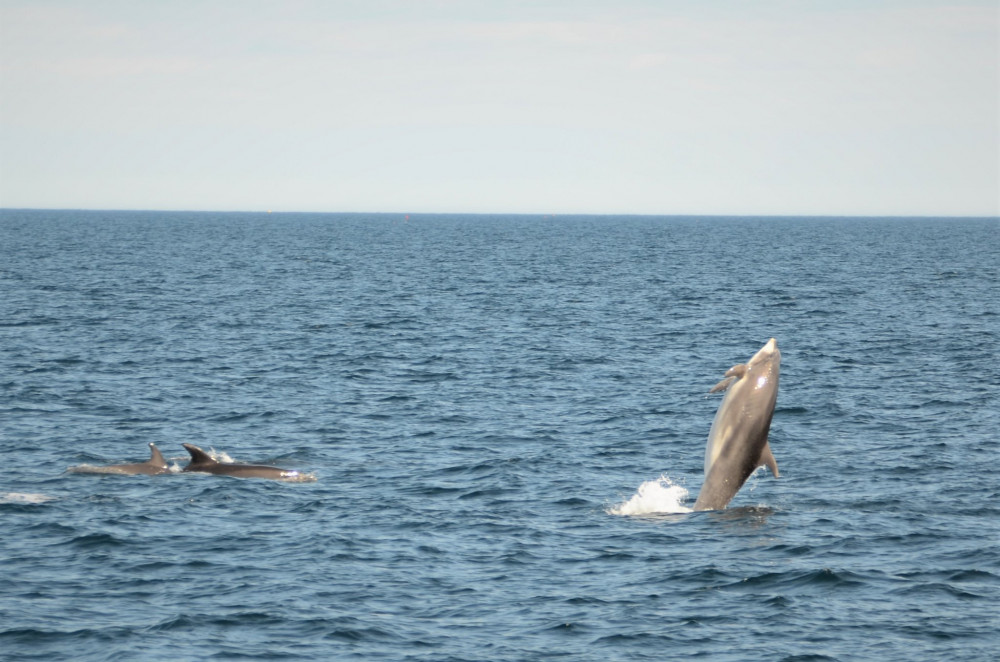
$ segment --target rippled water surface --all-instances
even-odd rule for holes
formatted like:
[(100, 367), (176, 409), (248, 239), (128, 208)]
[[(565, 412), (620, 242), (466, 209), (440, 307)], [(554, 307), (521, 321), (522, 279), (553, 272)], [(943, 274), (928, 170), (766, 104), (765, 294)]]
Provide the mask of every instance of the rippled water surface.
[[(6, 660), (237, 659), (568, 660), (995, 660), (1000, 652), (1000, 342), (1000, 224), (994, 219), (633, 218), (54, 212), (0, 211), (0, 657)], [(666, 515), (669, 505), (691, 507), (701, 483), (705, 440), (720, 397), (706, 394), (731, 365), (745, 361), (772, 335), (782, 349), (781, 385), (770, 441), (783, 477), (755, 474), (725, 511)], [(130, 476), (67, 473), (67, 467), (145, 461), (150, 441), (181, 467), (187, 442), (243, 460), (316, 473), (315, 483), (289, 483), (198, 474)]]

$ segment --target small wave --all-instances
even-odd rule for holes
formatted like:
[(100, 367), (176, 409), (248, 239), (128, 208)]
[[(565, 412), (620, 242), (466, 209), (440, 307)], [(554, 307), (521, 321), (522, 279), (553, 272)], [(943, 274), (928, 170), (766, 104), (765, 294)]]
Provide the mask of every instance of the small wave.
[(137, 475), (133, 473), (116, 466), (105, 466), (86, 464), (71, 466), (65, 470), (69, 473), (96, 474)]
[(97, 549), (117, 547), (127, 544), (127, 541), (113, 535), (106, 533), (92, 533), (74, 537), (72, 539), (61, 544), (88, 549)]
[(643, 482), (639, 487), (636, 494), (626, 501), (608, 509), (608, 514), (625, 516), (690, 513), (692, 509), (686, 506), (682, 505), (688, 495), (688, 490), (681, 486), (674, 484), (672, 480), (664, 475), (657, 479)]
[(5, 492), (0, 494), (0, 503), (35, 504), (39, 504), (54, 500), (56, 497), (38, 493)]

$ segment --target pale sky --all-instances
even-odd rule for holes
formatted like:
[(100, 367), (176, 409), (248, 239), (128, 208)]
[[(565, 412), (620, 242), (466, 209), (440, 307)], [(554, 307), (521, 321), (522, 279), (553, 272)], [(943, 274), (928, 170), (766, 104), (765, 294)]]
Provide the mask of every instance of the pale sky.
[(1000, 215), (1000, 12), (997, 1), (871, 0), (533, 0), (355, 0), (205, 1), (0, 0), (0, 207), (221, 210), (646, 214)]

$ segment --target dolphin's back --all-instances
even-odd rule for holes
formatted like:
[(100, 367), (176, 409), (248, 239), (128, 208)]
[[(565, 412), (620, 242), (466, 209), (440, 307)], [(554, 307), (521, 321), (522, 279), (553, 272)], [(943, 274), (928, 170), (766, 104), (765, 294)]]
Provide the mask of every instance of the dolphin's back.
[(294, 470), (288, 470), (267, 465), (257, 465), (237, 463), (220, 463), (195, 445), (185, 443), (183, 445), (188, 451), (191, 456), (191, 462), (182, 470), (188, 472), (196, 472), (245, 478), (264, 478), (278, 480), (290, 480), (298, 482), (315, 479)]
[(152, 455), (147, 462), (110, 465), (105, 466), (81, 465), (67, 469), (73, 473), (110, 474), (125, 475), (155, 475), (169, 472), (168, 464), (154, 443), (148, 443)]

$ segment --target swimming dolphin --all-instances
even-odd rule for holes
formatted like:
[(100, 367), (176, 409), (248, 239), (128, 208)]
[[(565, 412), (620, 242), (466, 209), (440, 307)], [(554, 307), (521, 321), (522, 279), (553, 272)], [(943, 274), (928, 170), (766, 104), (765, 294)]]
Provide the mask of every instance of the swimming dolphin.
[(154, 443), (148, 443), (152, 455), (147, 462), (101, 466), (87, 465), (87, 464), (71, 467), (67, 471), (79, 473), (134, 475), (138, 474), (151, 475), (170, 473), (168, 465), (161, 453)]
[(777, 397), (780, 365), (780, 352), (775, 339), (771, 338), (747, 363), (734, 366), (725, 373), (725, 378), (709, 391), (713, 393), (727, 391), (712, 424), (707, 442), (704, 467), (705, 479), (694, 507), (694, 511), (724, 509), (757, 467), (766, 465), (775, 477), (779, 476), (778, 468), (768, 442), (768, 434)]
[(314, 478), (295, 470), (288, 470), (266, 465), (256, 465), (237, 463), (224, 463), (218, 462), (201, 449), (191, 444), (184, 443), (184, 447), (191, 454), (191, 462), (182, 469), (186, 472), (197, 472), (246, 478), (262, 478), (303, 482)]

